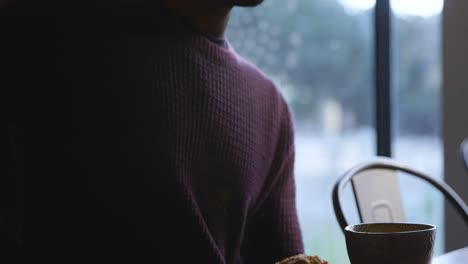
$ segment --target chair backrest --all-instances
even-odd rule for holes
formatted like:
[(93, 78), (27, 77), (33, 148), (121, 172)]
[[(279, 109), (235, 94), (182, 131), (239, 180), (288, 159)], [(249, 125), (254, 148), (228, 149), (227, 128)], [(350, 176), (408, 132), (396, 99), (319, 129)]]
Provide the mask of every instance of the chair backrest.
[(461, 143), (460, 150), (461, 157), (464, 163), (464, 165), (468, 172), (468, 138), (464, 138), (466, 139)]
[(386, 222), (405, 222), (405, 217), (400, 189), (399, 180), (396, 171), (385, 169), (368, 169), (355, 174), (351, 179), (354, 195), (356, 199), (359, 214), (361, 221), (365, 223)]
[(356, 165), (345, 173), (336, 183), (334, 187), (332, 196), (334, 209), (336, 217), (343, 231), (348, 224), (344, 215), (340, 200), (342, 192), (351, 181), (358, 206), (359, 213), (363, 222), (404, 222), (404, 215), (398, 181), (396, 173), (400, 171), (419, 178), (427, 182), (444, 194), (444, 195), (460, 214), (468, 225), (468, 207), (465, 203), (452, 188), (445, 183), (434, 179), (421, 172), (408, 167), (389, 158), (378, 157), (372, 160)]

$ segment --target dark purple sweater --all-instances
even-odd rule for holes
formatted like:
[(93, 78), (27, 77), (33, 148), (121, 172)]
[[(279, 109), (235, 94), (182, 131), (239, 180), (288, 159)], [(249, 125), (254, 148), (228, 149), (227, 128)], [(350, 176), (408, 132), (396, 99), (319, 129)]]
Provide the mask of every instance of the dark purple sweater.
[[(8, 243), (10, 248), (17, 247), (11, 257), (21, 259), (25, 263), (53, 262), (70, 263), (168, 263), (273, 263), (285, 257), (303, 252), (302, 240), (295, 203), (293, 124), (288, 106), (274, 84), (258, 69), (238, 55), (230, 45), (228, 50), (211, 42), (170, 15), (160, 14), (153, 17), (100, 18), (95, 21), (89, 15), (85, 22), (67, 18), (60, 22), (54, 35), (41, 50), (50, 60), (40, 61), (37, 54), (29, 57), (31, 68), (17, 65), (28, 79), (12, 84), (11, 110), (14, 115), (11, 136), (16, 145), (13, 158), (20, 169), (14, 169), (10, 177), (20, 175), (25, 183), (20, 205), (23, 210), (19, 230)], [(28, 87), (31, 94), (24, 100), (21, 88)]]

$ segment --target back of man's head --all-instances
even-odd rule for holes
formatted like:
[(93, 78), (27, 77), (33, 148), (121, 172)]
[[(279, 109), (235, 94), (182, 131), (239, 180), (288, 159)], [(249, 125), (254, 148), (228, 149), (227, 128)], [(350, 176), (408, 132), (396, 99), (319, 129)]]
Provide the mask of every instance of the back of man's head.
[[(263, 2), (263, 0), (223, 0), (230, 2), (232, 5), (237, 6), (256, 6)], [(213, 0), (216, 1), (218, 0)]]

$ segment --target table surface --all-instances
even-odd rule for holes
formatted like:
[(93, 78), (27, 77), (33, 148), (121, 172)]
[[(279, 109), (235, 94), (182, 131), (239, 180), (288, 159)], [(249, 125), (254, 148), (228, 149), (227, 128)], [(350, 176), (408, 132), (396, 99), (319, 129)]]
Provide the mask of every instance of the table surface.
[(459, 249), (434, 258), (433, 264), (468, 264), (468, 247), (464, 247), (466, 248)]

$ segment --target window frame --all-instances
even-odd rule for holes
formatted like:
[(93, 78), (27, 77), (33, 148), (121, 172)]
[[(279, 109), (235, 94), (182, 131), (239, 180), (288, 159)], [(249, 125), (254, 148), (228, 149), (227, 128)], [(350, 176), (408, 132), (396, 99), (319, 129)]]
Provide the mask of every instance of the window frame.
[(375, 30), (375, 92), (375, 108), (376, 148), (377, 146), (376, 152), (378, 156), (392, 157), (391, 149), (392, 141), (392, 113), (391, 78), (391, 66), (390, 62), (391, 54), (391, 17), (390, 0), (376, 0), (374, 16)]

